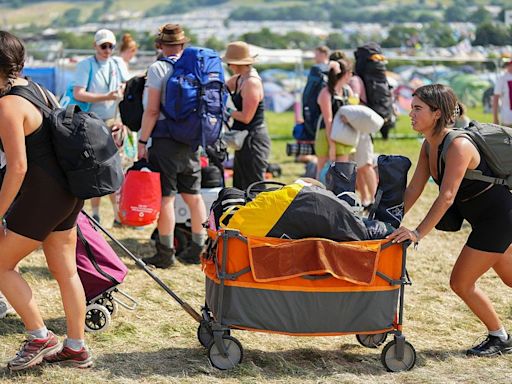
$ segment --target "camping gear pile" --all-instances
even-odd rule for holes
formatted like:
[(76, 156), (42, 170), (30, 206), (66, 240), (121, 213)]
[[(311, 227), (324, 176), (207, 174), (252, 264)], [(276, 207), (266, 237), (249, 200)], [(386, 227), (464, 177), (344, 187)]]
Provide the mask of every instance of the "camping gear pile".
[[(203, 270), (206, 276), (206, 303), (201, 312), (202, 318), (198, 330), (198, 340), (208, 351), (208, 356), (213, 366), (223, 370), (232, 368), (242, 361), (243, 348), (240, 342), (230, 334), (232, 330), (260, 331), (290, 335), (326, 336), (355, 334), (359, 343), (370, 348), (376, 348), (384, 343), (389, 333), (394, 335), (394, 340), (388, 343), (382, 351), (381, 360), (385, 368), (390, 371), (410, 370), (414, 365), (416, 358), (415, 350), (402, 333), (402, 319), (405, 287), (410, 281), (405, 268), (407, 244), (396, 244), (383, 239), (386, 232), (371, 231), (354, 205), (355, 163), (334, 163), (329, 171), (330, 185), (340, 196), (304, 180), (288, 185), (275, 182), (262, 182), (253, 184), (245, 191), (229, 188), (223, 189), (213, 204), (209, 220), (209, 241), (207, 250), (202, 259)], [(406, 175), (411, 162), (407, 158), (383, 156), (378, 165), (394, 169), (384, 175), (380, 187), (381, 202), (397, 205), (397, 200), (402, 199), (406, 180), (398, 172)], [(402, 217), (392, 208), (393, 216), (382, 206), (373, 213), (383, 221)], [(372, 220), (386, 230), (393, 228), (388, 222)]]

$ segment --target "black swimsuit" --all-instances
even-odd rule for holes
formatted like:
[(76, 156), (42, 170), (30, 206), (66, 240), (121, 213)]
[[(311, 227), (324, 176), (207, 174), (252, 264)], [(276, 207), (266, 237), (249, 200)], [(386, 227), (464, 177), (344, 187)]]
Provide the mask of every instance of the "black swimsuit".
[[(83, 201), (75, 197), (68, 191), (65, 177), (57, 162), (51, 141), (50, 130), (44, 120), (42, 124), (36, 131), (25, 137), (25, 142), (28, 166), (27, 171), (17, 198), (11, 206), (6, 216), (7, 229), (18, 234), (35, 240), (42, 241), (53, 231), (63, 231), (73, 228), (76, 224), (76, 219), (83, 205)], [(14, 86), (8, 94), (15, 95), (28, 91), (43, 99), (33, 82), (29, 82), (28, 86)]]
[[(454, 203), (461, 214), (472, 225), (472, 231), (467, 241), (466, 245), (474, 249), (487, 252), (504, 253), (512, 243), (512, 194), (506, 186), (498, 185), (494, 185), (489, 188), (489, 183), (475, 180), (463, 179), (456, 196)], [(481, 161), (476, 169), (481, 170), (484, 175), (492, 176), (492, 172), (482, 156)], [(441, 155), (441, 150), (444, 144), (444, 140), (439, 146), (438, 155), (438, 160)], [(440, 173), (442, 176), (442, 168)], [(441, 184), (437, 180), (436, 183)]]

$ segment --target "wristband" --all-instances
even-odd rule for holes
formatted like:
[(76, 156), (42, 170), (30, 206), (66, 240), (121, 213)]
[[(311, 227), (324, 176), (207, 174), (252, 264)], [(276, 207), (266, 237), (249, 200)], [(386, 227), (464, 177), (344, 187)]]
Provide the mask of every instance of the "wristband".
[(148, 142), (141, 139), (140, 140), (139, 138), (138, 143), (145, 145), (147, 145)]
[(414, 243), (414, 248), (416, 249), (419, 243), (420, 237), (419, 233), (417, 229), (416, 229), (412, 231), (411, 231), (415, 236), (416, 237), (416, 241)]

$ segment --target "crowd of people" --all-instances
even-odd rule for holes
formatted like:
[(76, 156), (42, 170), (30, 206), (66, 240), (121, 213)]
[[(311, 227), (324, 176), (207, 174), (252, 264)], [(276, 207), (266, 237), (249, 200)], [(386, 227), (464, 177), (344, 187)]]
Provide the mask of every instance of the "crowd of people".
[[(83, 368), (92, 366), (92, 355), (86, 346), (84, 334), (85, 296), (77, 271), (75, 257), (77, 216), (85, 202), (70, 194), (51, 143), (48, 124), (40, 110), (22, 96), (27, 91), (49, 104), (40, 86), (21, 76), (25, 58), (25, 47), (17, 37), (6, 31), (0, 31), (0, 164), (4, 174), (0, 192), (0, 293), (0, 315), (15, 311), (23, 321), (28, 334), (27, 340), (8, 365), (10, 370), (23, 370), (43, 361)], [(389, 238), (395, 242), (410, 240), (417, 243), (428, 234), (451, 206), (455, 206), (473, 229), (453, 269), (450, 285), (488, 329), (489, 335), (486, 341), (466, 351), (471, 356), (488, 356), (512, 351), (512, 340), (499, 319), (489, 299), (476, 285), (476, 281), (489, 269), (493, 268), (506, 285), (512, 286), (512, 196), (507, 187), (463, 179), (467, 169), (477, 169), (489, 175), (490, 169), (472, 142), (462, 135), (450, 142), (445, 161), (438, 161), (444, 140), (457, 120), (461, 118), (463, 108), (450, 88), (440, 85), (428, 85), (415, 90), (410, 116), (413, 130), (425, 138), (414, 175), (405, 193), (405, 211), (409, 211), (421, 194), (430, 175), (440, 185), (439, 195), (417, 229), (398, 228)], [(173, 62), (181, 56), (189, 40), (181, 26), (167, 23), (160, 28), (154, 38), (159, 57), (172, 60), (156, 60), (148, 69), (143, 101), (144, 109), (138, 140), (138, 159), (145, 159), (160, 173), (162, 198), (155, 255), (143, 261), (158, 268), (171, 268), (178, 260), (185, 263), (198, 264), (207, 236), (202, 224), (206, 221), (206, 213), (200, 189), (201, 175), (200, 150), (168, 137), (158, 123), (166, 119), (161, 109), (166, 90), (165, 84), (174, 71)], [(377, 186), (372, 138), (370, 134), (361, 135), (357, 148), (333, 141), (330, 135), (335, 114), (342, 105), (366, 103), (367, 97), (361, 78), (354, 74), (352, 61), (341, 52), (330, 53), (326, 46), (316, 49), (317, 64), (325, 68), (327, 80), (317, 99), (321, 114), (314, 145), (317, 161), (316, 177), (320, 178), (325, 164), (335, 161), (356, 161), (358, 171), (357, 188), (366, 207), (372, 204)], [(249, 131), (242, 147), (235, 152), (233, 186), (243, 190), (253, 182), (263, 180), (271, 149), (271, 142), (265, 123), (262, 80), (253, 66), (255, 59), (245, 42), (237, 41), (228, 44), (223, 60), (232, 74), (226, 83), (235, 109), (226, 111), (234, 121), (232, 130)], [(123, 96), (124, 84), (129, 78), (128, 65), (137, 51), (137, 43), (128, 35), (123, 36), (119, 56), (113, 56), (118, 41), (112, 31), (101, 29), (94, 36), (94, 55), (78, 63), (73, 83), (73, 95), (78, 101), (90, 103), (90, 110), (104, 120), (121, 149), (126, 131), (117, 113), (117, 105)], [(67, 336), (63, 343), (46, 327), (30, 288), (17, 269), (18, 263), (41, 245), (50, 271), (58, 282), (66, 318)], [(180, 194), (190, 210), (192, 235), (190, 245), (177, 256), (174, 246), (174, 207), (176, 194)], [(510, 91), (512, 64), (508, 64), (506, 73), (495, 86), (495, 121), (511, 126), (512, 107)], [(98, 198), (91, 201), (92, 216), (101, 222)], [(115, 193), (110, 198), (114, 212), (114, 226), (120, 225)], [(500, 118), (497, 111), (500, 100), (502, 106)]]

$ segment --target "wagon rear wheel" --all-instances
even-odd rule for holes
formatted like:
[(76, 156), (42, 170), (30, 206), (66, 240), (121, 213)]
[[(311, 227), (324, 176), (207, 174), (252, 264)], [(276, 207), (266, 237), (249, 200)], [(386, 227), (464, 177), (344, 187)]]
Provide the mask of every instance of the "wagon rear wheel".
[(387, 337), (387, 332), (383, 333), (375, 334), (357, 334), (356, 337), (357, 341), (363, 346), (369, 348), (376, 348), (383, 344), (385, 341)]

